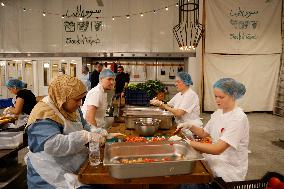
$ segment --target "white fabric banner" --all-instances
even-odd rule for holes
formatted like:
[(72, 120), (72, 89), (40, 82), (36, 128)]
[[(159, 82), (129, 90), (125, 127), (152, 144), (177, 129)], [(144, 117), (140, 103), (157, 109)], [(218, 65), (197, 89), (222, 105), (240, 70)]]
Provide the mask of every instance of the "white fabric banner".
[(262, 54), (281, 53), (281, 14), (282, 0), (206, 0), (206, 50), (205, 48), (206, 53), (215, 53), (238, 54)]
[(227, 55), (205, 54), (204, 85), (204, 111), (215, 111), (217, 108), (214, 97), (213, 88), (214, 83), (221, 78), (230, 77), (235, 79), (245, 85), (247, 90), (245, 95), (237, 102), (240, 107), (245, 111), (272, 111), (274, 102), (275, 94), (278, 78), (279, 69), (280, 65), (280, 54), (262, 55)]

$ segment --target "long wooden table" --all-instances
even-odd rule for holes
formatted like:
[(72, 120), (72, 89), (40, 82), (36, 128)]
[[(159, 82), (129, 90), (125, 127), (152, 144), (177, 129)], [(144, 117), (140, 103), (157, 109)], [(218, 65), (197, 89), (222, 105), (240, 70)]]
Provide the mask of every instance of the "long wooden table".
[[(213, 178), (210, 170), (207, 166), (205, 162), (201, 161), (197, 161), (193, 168), (192, 173), (188, 174), (178, 175), (166, 176), (152, 177), (140, 178), (122, 179), (118, 179), (114, 178), (109, 175), (107, 167), (105, 167), (101, 164), (96, 167), (91, 166), (87, 159), (82, 166), (79, 172), (78, 177), (80, 182), (86, 184), (123, 184), (121, 185), (128, 184), (137, 184), (142, 185), (137, 188), (149, 188), (148, 185), (151, 184), (162, 184), (166, 186), (165, 184), (173, 184), (196, 183), (206, 183), (210, 182)], [(125, 129), (124, 123), (114, 123), (113, 127), (108, 132), (119, 132), (123, 133), (127, 135), (136, 135), (135, 130), (129, 130)], [(170, 130), (159, 130), (159, 135), (164, 135), (172, 133), (174, 129)], [(121, 187), (124, 188), (126, 187)]]

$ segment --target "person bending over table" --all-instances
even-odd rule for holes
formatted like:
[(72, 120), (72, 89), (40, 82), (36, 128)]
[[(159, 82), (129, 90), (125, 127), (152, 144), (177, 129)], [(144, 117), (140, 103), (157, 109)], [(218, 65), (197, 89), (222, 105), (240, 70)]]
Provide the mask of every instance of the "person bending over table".
[(16, 117), (18, 118), (17, 123), (17, 127), (19, 127), (25, 125), (28, 119), (28, 117), (36, 103), (36, 98), (34, 94), (29, 90), (25, 89), (26, 87), (26, 83), (22, 82), (21, 80), (15, 79), (11, 79), (6, 82), (6, 87), (8, 88), (9, 92), (15, 95), (17, 95), (16, 96), (13, 101), (13, 106), (6, 108), (3, 112), (4, 115), (9, 116)]
[(97, 133), (89, 132), (90, 127), (84, 119), (80, 110), (81, 102), (86, 93), (86, 89), (83, 83), (79, 79), (64, 74), (56, 77), (50, 84), (48, 88), (48, 96), (44, 98), (36, 104), (29, 117), (26, 129), (28, 136), (28, 141), (29, 151), (26, 156), (27, 172), (27, 183), (29, 189), (43, 189), (60, 188), (64, 189), (77, 188), (91, 188), (91, 186), (81, 184), (78, 180), (76, 175), (81, 165), (88, 156), (88, 149), (86, 145), (91, 139), (97, 142), (104, 143), (104, 137)]

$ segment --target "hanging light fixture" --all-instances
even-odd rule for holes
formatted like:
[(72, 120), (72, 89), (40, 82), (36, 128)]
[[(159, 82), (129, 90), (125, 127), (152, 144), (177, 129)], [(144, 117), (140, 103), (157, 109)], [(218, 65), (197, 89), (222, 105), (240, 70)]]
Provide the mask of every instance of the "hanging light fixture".
[(184, 50), (187, 51), (196, 48), (204, 32), (204, 27), (199, 21), (199, 0), (179, 0), (178, 4), (179, 10), (179, 22), (173, 29), (173, 33), (178, 43), (180, 50)]

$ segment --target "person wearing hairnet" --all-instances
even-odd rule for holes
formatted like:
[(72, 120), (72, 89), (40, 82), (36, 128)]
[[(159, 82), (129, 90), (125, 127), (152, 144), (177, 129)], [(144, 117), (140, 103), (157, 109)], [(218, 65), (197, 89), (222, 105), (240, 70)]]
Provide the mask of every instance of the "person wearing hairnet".
[[(114, 89), (115, 79), (115, 73), (109, 69), (105, 69), (100, 72), (99, 79), (99, 84), (95, 87), (93, 88), (87, 93), (85, 101), (82, 107), (82, 110), (84, 117), (88, 123), (92, 126), (92, 129), (105, 129), (109, 126), (106, 125), (105, 117), (107, 106), (107, 91)], [(101, 130), (105, 133), (106, 135), (105, 130)]]
[(166, 104), (165, 104), (161, 101), (160, 101), (155, 98), (150, 101), (150, 104), (157, 106), (166, 110), (174, 114), (176, 123), (180, 123), (189, 122), (189, 123), (197, 125), (202, 126), (202, 123), (199, 116), (200, 115), (200, 111), (199, 100), (198, 95), (189, 87), (194, 84), (193, 83), (191, 77), (188, 73), (184, 72), (178, 72), (176, 78), (175, 85), (179, 93), (178, 93)]
[(81, 111), (79, 109), (82, 99), (86, 93), (86, 89), (83, 83), (77, 78), (66, 75), (60, 75), (53, 79), (48, 88), (48, 96), (44, 98), (36, 104), (29, 117), (26, 129), (28, 136), (28, 141), (29, 151), (27, 154), (25, 159), (27, 164), (27, 180), (28, 188), (33, 189), (60, 188), (64, 189), (77, 188), (91, 188), (88, 186), (84, 185), (79, 182), (76, 175), (81, 165), (88, 156), (88, 148), (85, 146), (91, 139), (97, 142), (104, 142), (104, 137), (97, 133), (93, 133), (89, 132), (90, 127), (83, 118)]
[(27, 84), (21, 81), (22, 80), (15, 79), (11, 79), (6, 82), (6, 86), (10, 92), (16, 96), (13, 101), (13, 106), (6, 108), (3, 112), (4, 115), (17, 117), (18, 119), (16, 123), (17, 127), (19, 127), (25, 125), (27, 121), (29, 115), (33, 108), (36, 104), (36, 98), (32, 91), (25, 89), (26, 85)]
[[(202, 138), (211, 136), (212, 140), (212, 144), (193, 141), (188, 140), (187, 142), (194, 148), (204, 154), (205, 159), (212, 171), (215, 177), (222, 177), (226, 182), (237, 181), (244, 181), (248, 167), (248, 155), (249, 133), (249, 123), (246, 115), (241, 108), (236, 105), (236, 100), (240, 98), (245, 94), (246, 90), (245, 86), (239, 82), (231, 78), (224, 78), (219, 80), (213, 85), (215, 98), (218, 109), (212, 114), (210, 119), (204, 128), (197, 127), (194, 125), (186, 123), (182, 123), (178, 125), (178, 128), (186, 128), (198, 136)], [(183, 188), (190, 188), (188, 185)]]

